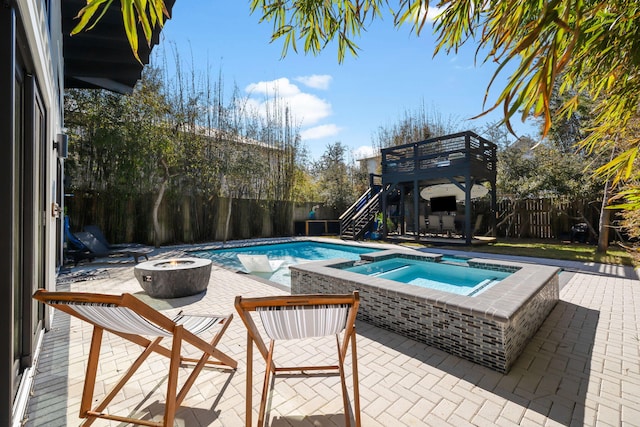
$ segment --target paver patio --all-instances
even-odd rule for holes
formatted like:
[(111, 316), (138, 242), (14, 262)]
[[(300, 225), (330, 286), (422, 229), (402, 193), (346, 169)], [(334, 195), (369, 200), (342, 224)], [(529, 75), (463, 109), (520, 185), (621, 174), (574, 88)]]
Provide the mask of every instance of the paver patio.
[[(598, 274), (579, 272), (567, 273), (560, 294), (561, 299), (508, 374), (504, 375), (363, 322), (357, 322), (361, 401), (363, 426), (542, 426), (640, 426), (640, 282), (629, 270), (622, 269)], [(79, 425), (78, 411), (92, 327), (57, 311), (51, 329), (45, 335), (24, 422), (25, 426), (58, 426)], [(133, 264), (102, 265), (94, 263), (77, 269), (105, 270), (93, 280), (59, 284), (59, 290), (113, 293), (132, 292), (156, 308), (172, 314), (182, 309), (195, 313), (232, 313), (235, 295), (258, 296), (280, 294), (284, 291), (244, 275), (214, 267), (207, 293), (175, 300), (155, 300), (145, 295), (133, 275)], [(244, 422), (244, 395), (246, 364), (246, 330), (236, 315), (218, 347), (240, 362), (235, 372), (211, 369), (202, 372), (176, 415), (176, 426), (242, 426)], [(267, 412), (269, 426), (344, 426), (339, 378), (294, 378), (277, 379)], [(151, 357), (152, 363), (142, 367), (111, 407), (125, 413), (159, 420), (163, 411), (167, 359)], [(125, 341), (107, 334), (96, 390), (100, 393), (119, 375), (118, 369), (131, 364), (115, 357), (122, 350), (134, 358), (140, 351), (135, 347), (122, 348)], [(264, 372), (264, 362), (256, 356), (254, 366), (254, 415), (260, 400), (260, 387)], [(175, 256), (179, 251), (161, 252), (156, 258)], [(99, 419), (94, 425), (120, 425)], [(332, 354), (335, 348), (330, 344), (320, 348)]]

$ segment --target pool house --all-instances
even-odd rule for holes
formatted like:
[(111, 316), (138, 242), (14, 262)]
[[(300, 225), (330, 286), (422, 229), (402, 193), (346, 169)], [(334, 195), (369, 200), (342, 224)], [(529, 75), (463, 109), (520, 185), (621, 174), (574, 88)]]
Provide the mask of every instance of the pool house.
[[(375, 228), (376, 221), (382, 225), (376, 231), (386, 238), (392, 231), (402, 236), (411, 235), (415, 239), (440, 240), (444, 235), (450, 243), (462, 243), (469, 245), (480, 242), (473, 238), (474, 233), (483, 221), (487, 223), (487, 227), (495, 236), (496, 214), (496, 178), (497, 148), (495, 144), (471, 131), (466, 131), (388, 148), (381, 149), (381, 175), (371, 175), (369, 190), (340, 217), (342, 238), (361, 239)], [(485, 196), (490, 199), (490, 207), (486, 218), (472, 210), (472, 200)]]

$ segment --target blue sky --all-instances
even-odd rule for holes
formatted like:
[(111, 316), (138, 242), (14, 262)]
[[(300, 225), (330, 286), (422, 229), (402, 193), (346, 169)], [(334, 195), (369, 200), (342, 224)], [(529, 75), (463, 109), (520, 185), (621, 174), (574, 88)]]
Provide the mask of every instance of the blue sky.
[[(215, 79), (221, 71), (226, 89), (230, 90), (235, 86), (257, 106), (265, 100), (264, 90), (272, 94), (276, 86), (280, 97), (289, 104), (300, 125), (301, 135), (312, 157), (316, 159), (325, 151), (327, 145), (338, 141), (348, 146), (357, 158), (372, 150), (372, 140), (380, 127), (390, 127), (401, 119), (406, 111), (413, 112), (424, 107), (429, 114), (438, 115), (445, 121), (458, 121), (462, 129), (481, 129), (485, 123), (501, 119), (499, 111), (473, 121), (466, 120), (482, 111), (485, 91), (495, 69), (489, 64), (474, 66), (475, 45), (470, 44), (455, 54), (433, 56), (435, 39), (430, 28), (425, 28), (419, 38), (407, 27), (396, 29), (388, 15), (373, 22), (356, 42), (361, 49), (358, 57), (347, 56), (342, 64), (338, 63), (336, 45), (330, 45), (320, 55), (304, 54), (301, 42), (298, 54), (291, 49), (285, 58), (281, 58), (282, 42), (270, 43), (272, 23), (259, 23), (259, 14), (250, 15), (248, 1), (191, 0), (175, 2), (172, 19), (165, 24), (160, 45), (154, 52), (164, 52), (170, 63), (174, 50), (178, 51), (183, 61), (197, 72), (210, 73)], [(516, 119), (513, 124), (518, 133), (534, 135), (535, 128)], [(490, 100), (497, 96), (502, 85), (500, 80), (490, 94)]]

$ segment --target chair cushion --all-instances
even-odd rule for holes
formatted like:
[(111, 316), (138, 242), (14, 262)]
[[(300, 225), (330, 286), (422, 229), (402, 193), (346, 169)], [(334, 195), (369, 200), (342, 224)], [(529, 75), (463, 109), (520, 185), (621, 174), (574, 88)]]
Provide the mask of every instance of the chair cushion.
[(315, 305), (312, 306), (256, 307), (268, 337), (272, 339), (296, 339), (334, 335), (340, 333), (345, 327), (349, 305)]
[(188, 315), (178, 314), (173, 320), (176, 324), (181, 325), (187, 330), (196, 335), (198, 335), (216, 325), (227, 317), (216, 316), (218, 317), (212, 316)]
[(153, 336), (158, 336), (169, 337), (172, 333), (150, 322), (127, 307), (122, 307), (109, 305), (87, 304), (79, 304), (75, 303), (71, 304), (78, 313), (105, 329), (123, 333)]

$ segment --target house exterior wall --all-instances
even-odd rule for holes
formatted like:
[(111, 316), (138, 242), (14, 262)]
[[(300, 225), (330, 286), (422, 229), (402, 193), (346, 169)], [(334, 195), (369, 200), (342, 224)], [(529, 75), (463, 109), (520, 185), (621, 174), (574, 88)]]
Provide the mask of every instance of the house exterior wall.
[[(4, 153), (0, 158), (0, 181), (6, 184), (11, 184), (12, 178), (11, 166), (13, 129), (13, 117), (10, 113), (13, 107), (13, 61), (15, 45), (15, 12), (9, 8), (0, 7), (0, 140)], [(12, 200), (10, 192), (4, 191), (0, 197), (3, 207), (0, 211), (0, 255), (0, 288), (0, 304), (2, 304), (0, 312), (0, 331), (3, 337), (12, 337), (12, 316), (10, 303), (12, 294), (11, 284), (13, 280), (12, 259), (6, 255), (12, 253), (12, 235), (10, 211), (6, 207), (8, 202)], [(0, 400), (0, 414), (3, 414), (0, 423), (5, 424), (11, 420), (9, 416), (13, 398), (11, 392), (13, 380), (13, 355), (11, 346), (3, 345), (0, 349)]]
[(359, 162), (361, 170), (365, 171), (369, 174), (375, 174), (380, 172), (381, 155), (377, 155), (373, 157), (360, 159)]
[(62, 41), (60, 11), (60, 0), (16, 0), (6, 2), (0, 9), (0, 141), (4, 152), (0, 159), (0, 174), (3, 190), (0, 194), (0, 203), (3, 207), (0, 213), (0, 336), (7, 337), (9, 345), (0, 346), (0, 425), (16, 425), (20, 423), (33, 372), (32, 366), (37, 355), (38, 343), (45, 324), (45, 310), (30, 297), (37, 288), (54, 288), (58, 258), (58, 241), (60, 220), (53, 204), (62, 202), (58, 176), (62, 176), (62, 160), (57, 158), (57, 152), (53, 145), (57, 135), (62, 133)]
[[(60, 136), (64, 138), (63, 109), (64, 74), (63, 41), (63, 23), (73, 22), (80, 4), (62, 0), (5, 0), (0, 7), (0, 146), (4, 149), (0, 158), (0, 261), (0, 335), (8, 341), (0, 349), (0, 426), (19, 426), (30, 389), (40, 341), (48, 322), (50, 310), (32, 299), (32, 294), (39, 288), (54, 289), (56, 275), (63, 259), (62, 249), (64, 197), (63, 192), (64, 162)], [(97, 37), (87, 36), (100, 52), (120, 46), (123, 57), (107, 57), (98, 70), (93, 67), (95, 59), (85, 58), (83, 48), (76, 45), (75, 72), (69, 79), (77, 87), (98, 87), (131, 90), (143, 66), (131, 57), (124, 33), (115, 32), (106, 25)], [(120, 23), (121, 13), (113, 7), (107, 15), (115, 23)], [(141, 45), (138, 50), (146, 63), (152, 46)], [(160, 27), (154, 29), (152, 45), (158, 44)], [(164, 0), (169, 14), (175, 0)]]

